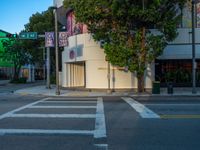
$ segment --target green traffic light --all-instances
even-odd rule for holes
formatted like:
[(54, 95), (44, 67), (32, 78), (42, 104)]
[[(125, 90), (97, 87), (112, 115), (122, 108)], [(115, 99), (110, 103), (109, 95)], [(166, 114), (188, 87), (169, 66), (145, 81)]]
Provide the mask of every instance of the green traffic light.
[(17, 34), (12, 34), (12, 38), (17, 38), (18, 37)]

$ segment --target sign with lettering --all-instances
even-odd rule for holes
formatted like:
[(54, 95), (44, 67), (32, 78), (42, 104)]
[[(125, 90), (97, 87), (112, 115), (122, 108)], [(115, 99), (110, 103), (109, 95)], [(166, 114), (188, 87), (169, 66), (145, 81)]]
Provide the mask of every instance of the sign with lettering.
[(37, 32), (21, 32), (19, 35), (19, 39), (37, 39)]
[(63, 47), (68, 46), (68, 33), (66, 32), (59, 32), (59, 47)]
[(54, 32), (45, 32), (45, 47), (54, 47)]

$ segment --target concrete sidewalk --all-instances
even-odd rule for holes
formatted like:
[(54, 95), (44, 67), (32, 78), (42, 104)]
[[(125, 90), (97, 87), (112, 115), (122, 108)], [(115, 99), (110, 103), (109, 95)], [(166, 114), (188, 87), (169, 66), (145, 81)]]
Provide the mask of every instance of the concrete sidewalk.
[(9, 80), (0, 80), (0, 86), (3, 86), (9, 83), (11, 81)]
[(55, 90), (56, 92), (56, 87), (55, 85), (51, 85), (51, 89), (47, 89), (46, 86), (39, 86), (31, 87), (24, 89), (17, 90), (13, 93), (28, 95), (26, 94), (34, 94), (32, 95), (36, 94), (48, 96), (78, 96), (76, 97), (83, 96), (87, 96), (85, 97), (90, 96), (127, 96), (130, 94), (127, 92), (119, 92), (109, 93), (98, 91), (100, 92), (79, 91), (81, 90), (65, 90), (61, 89), (60, 91), (60, 95), (56, 95), (55, 92), (56, 94)]
[[(60, 95), (59, 96), (78, 96), (76, 97), (83, 96), (121, 96), (200, 96), (200, 88), (197, 88), (197, 92), (196, 94), (192, 94), (192, 88), (173, 88), (174, 91), (173, 94), (168, 94), (167, 92), (167, 88), (161, 88), (161, 93), (159, 94), (144, 93), (140, 94), (132, 92), (118, 92), (108, 93), (104, 91), (96, 91), (88, 92), (90, 91), (72, 90), (65, 90), (61, 89), (60, 91)], [(58, 96), (58, 95), (55, 94), (56, 88), (56, 86), (55, 85), (51, 85), (51, 89), (47, 89), (46, 86), (42, 85), (37, 86), (31, 87), (30, 87), (18, 90), (17, 90), (13, 93), (28, 95), (26, 94), (31, 94), (35, 95), (36, 94), (48, 96)]]

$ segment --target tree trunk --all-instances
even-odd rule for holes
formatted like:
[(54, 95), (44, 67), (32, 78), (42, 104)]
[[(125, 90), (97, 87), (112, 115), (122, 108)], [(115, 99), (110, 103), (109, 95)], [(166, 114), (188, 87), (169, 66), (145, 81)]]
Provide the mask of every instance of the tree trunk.
[(141, 93), (145, 91), (144, 88), (144, 75), (139, 75), (137, 76), (138, 82), (138, 93)]
[(141, 54), (140, 52), (141, 58), (139, 63), (139, 68), (140, 72), (139, 70), (137, 77), (138, 81), (138, 93), (144, 92), (144, 70), (141, 69), (145, 68), (145, 67), (141, 65), (145, 65), (146, 58), (145, 43), (145, 34), (146, 30), (145, 27), (142, 27), (142, 34), (141, 49)]
[(19, 75), (20, 69), (22, 67), (14, 66), (14, 74), (13, 78), (14, 80), (19, 79)]
[(17, 68), (18, 67), (14, 66), (14, 73), (13, 78), (14, 80), (18, 79), (17, 72)]

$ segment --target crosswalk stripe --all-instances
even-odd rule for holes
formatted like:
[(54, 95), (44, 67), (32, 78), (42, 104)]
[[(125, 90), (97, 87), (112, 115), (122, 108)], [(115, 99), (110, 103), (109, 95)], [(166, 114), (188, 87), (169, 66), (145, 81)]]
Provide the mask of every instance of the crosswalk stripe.
[(59, 109), (60, 108), (67, 108), (80, 109), (78, 108), (82, 109), (81, 108), (85, 109), (96, 108), (96, 106), (32, 106), (28, 108), (40, 108), (44, 109), (47, 108), (45, 109), (51, 108), (55, 108)]
[(65, 100), (61, 101), (57, 101), (49, 100), (48, 101), (44, 101), (41, 103), (98, 103), (95, 101), (63, 101)]
[(72, 134), (87, 135), (93, 135), (94, 133), (94, 131), (93, 130), (89, 131), (91, 130), (54, 130), (38, 129), (0, 129), (0, 135), (2, 136), (8, 134), (54, 134), (52, 135), (59, 134)]
[(94, 118), (97, 116), (94, 114), (13, 114), (7, 117), (13, 117), (28, 118)]
[(15, 113), (24, 109), (28, 108), (41, 102), (49, 99), (50, 98), (45, 98), (40, 100), (26, 105), (16, 109), (8, 112), (2, 115), (0, 115), (0, 120), (5, 118), (9, 117)]
[(97, 100), (97, 104), (96, 117), (95, 127), (94, 138), (102, 138), (106, 137), (106, 128), (105, 119), (104, 112), (103, 99), (99, 97)]
[(140, 103), (131, 98), (127, 97), (122, 97), (122, 99), (128, 103), (133, 108), (139, 113), (142, 118), (160, 118), (160, 116), (151, 110)]

